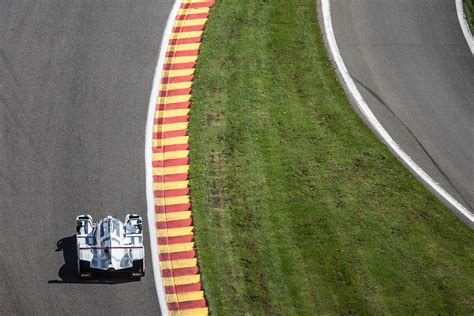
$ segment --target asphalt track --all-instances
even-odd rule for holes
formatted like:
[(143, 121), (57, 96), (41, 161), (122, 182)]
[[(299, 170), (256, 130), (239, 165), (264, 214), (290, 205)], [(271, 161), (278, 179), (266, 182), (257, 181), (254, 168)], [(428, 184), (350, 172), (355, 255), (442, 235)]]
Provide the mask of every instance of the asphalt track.
[(145, 128), (150, 92), (163, 31), (173, 0), (138, 1), (134, 0), (35, 1), (0, 1), (0, 272), (0, 315), (87, 315), (158, 315), (159, 309), (153, 277), (147, 236), (148, 275), (140, 282), (130, 282), (124, 278), (99, 278), (88, 284), (74, 278), (74, 220), (76, 215), (87, 211), (96, 218), (110, 214), (123, 218), (127, 212), (136, 212), (146, 216), (144, 150)]
[(457, 18), (455, 3), (449, 0), (364, 0), (350, 1), (332, 0), (331, 11), (335, 36), (345, 63), (366, 102), (385, 128), (408, 155), (447, 191), (472, 212), (474, 208), (474, 91), (474, 59), (463, 35)]

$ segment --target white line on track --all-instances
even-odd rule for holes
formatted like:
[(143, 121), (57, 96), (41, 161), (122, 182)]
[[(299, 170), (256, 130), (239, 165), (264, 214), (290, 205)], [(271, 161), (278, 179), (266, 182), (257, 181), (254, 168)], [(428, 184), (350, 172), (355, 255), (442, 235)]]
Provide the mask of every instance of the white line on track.
[(407, 166), (440, 197), (448, 204), (452, 210), (454, 210), (456, 215), (474, 229), (474, 215), (445, 190), (435, 181), (419, 166), (414, 162), (408, 154), (406, 154), (394, 140), (377, 119), (363, 98), (346, 67), (338, 47), (333, 28), (331, 14), (330, 0), (320, 0), (322, 5), (322, 11), (324, 26), (324, 31), (326, 38), (330, 53), (337, 67), (337, 69), (345, 87), (353, 98), (358, 109), (376, 132), (389, 147), (399, 158)]
[(162, 315), (165, 316), (169, 315), (161, 272), (158, 251), (155, 218), (155, 210), (153, 182), (152, 149), (152, 143), (155, 111), (156, 109), (156, 103), (160, 87), (162, 77), (162, 73), (169, 41), (175, 20), (182, 2), (181, 0), (176, 0), (169, 15), (162, 39), (159, 56), (154, 76), (148, 111), (145, 140), (145, 157), (146, 179), (147, 214), (149, 227), (150, 243), (153, 271), (155, 281), (155, 285)]
[(463, 0), (456, 0), (456, 9), (458, 18), (462, 31), (470, 49), (471, 52), (474, 56), (474, 37), (472, 34), (464, 13), (463, 6)]

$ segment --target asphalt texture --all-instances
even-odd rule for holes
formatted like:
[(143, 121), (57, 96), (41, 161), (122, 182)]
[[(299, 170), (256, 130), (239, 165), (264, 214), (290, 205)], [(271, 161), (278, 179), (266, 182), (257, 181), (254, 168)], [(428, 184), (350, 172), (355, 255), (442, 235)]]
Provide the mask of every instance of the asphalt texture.
[(82, 281), (75, 276), (75, 216), (87, 212), (96, 219), (108, 215), (124, 218), (129, 211), (139, 213), (146, 219), (144, 148), (145, 128), (149, 98), (163, 31), (174, 0), (77, 0), (73, 1), (53, 0), (1, 0), (0, 6), (0, 315), (156, 315), (160, 313), (152, 272), (148, 232), (145, 238), (147, 250), (147, 275), (139, 282), (129, 282), (127, 277), (97, 277), (88, 282)]
[(337, 42), (346, 65), (364, 98), (376, 116), (402, 149), (436, 181), (473, 213), (474, 204), (474, 58), (471, 54), (458, 22), (454, 0), (332, 0), (331, 4), (333, 25)]

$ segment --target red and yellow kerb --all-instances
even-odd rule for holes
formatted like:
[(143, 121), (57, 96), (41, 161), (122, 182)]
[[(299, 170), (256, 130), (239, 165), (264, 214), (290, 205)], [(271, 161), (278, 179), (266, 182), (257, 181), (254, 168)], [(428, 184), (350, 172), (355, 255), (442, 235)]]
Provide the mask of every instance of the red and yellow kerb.
[(192, 82), (203, 31), (212, 5), (215, 1), (197, 0), (182, 0), (167, 49), (160, 89), (154, 118), (153, 137), (153, 178), (158, 250), (160, 259), (160, 266), (170, 315), (208, 315), (208, 309), (204, 296), (194, 243), (193, 225), (189, 192), (189, 158), (188, 129), (189, 111), (191, 104)]

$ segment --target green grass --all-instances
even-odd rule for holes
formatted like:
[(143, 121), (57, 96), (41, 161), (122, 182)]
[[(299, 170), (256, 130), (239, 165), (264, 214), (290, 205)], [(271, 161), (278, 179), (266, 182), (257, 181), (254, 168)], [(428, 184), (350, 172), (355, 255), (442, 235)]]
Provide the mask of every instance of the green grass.
[(471, 33), (474, 34), (474, 0), (464, 0), (464, 9), (467, 21), (470, 26), (471, 29)]
[(315, 0), (221, 0), (216, 3), (205, 33), (194, 85), (190, 127), (191, 149), (191, 184), (198, 254), (205, 291), (212, 313), (216, 315), (264, 315), (365, 314), (474, 314), (474, 250), (473, 233), (410, 175), (355, 114), (336, 78), (324, 46), (317, 21)]

